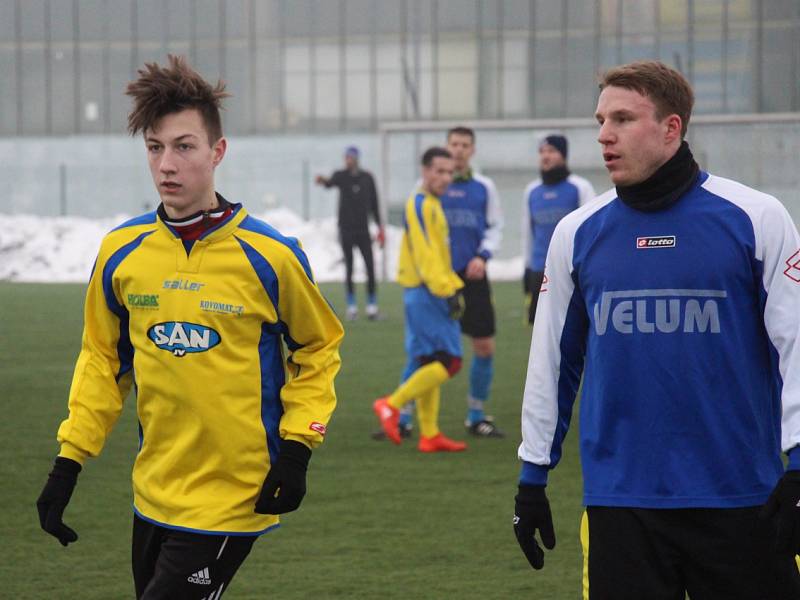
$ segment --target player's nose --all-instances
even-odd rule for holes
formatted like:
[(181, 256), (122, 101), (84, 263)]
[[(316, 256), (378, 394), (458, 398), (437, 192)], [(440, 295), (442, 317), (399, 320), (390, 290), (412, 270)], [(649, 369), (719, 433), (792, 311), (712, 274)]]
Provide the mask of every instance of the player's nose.
[(163, 173), (173, 173), (177, 171), (175, 160), (174, 152), (166, 147), (162, 153), (159, 165), (159, 170)]

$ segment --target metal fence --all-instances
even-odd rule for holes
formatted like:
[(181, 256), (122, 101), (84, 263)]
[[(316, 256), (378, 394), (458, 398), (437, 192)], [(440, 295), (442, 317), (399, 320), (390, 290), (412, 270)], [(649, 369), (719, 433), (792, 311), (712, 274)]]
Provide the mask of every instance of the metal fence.
[(211, 80), (224, 79), (233, 95), (227, 102), (226, 131), (234, 136), (279, 133), (374, 131), (384, 121), (432, 119), (501, 119), (575, 117), (589, 114), (595, 104), (594, 78), (603, 69), (634, 59), (660, 58), (684, 72), (697, 92), (696, 114), (800, 111), (800, 2), (793, 0), (0, 0), (0, 135), (123, 134), (129, 105), (123, 89), (146, 61), (165, 61), (168, 52), (186, 55), (197, 69)]

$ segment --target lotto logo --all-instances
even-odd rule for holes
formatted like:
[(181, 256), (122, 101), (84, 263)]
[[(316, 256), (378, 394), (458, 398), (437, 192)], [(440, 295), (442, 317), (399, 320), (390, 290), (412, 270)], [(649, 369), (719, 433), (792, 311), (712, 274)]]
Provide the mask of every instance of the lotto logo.
[(676, 236), (673, 235), (669, 236), (656, 236), (636, 237), (636, 248), (639, 249), (664, 248), (674, 248), (676, 244)]
[(796, 282), (800, 283), (800, 248), (790, 257), (785, 261), (787, 268), (784, 272), (784, 275)]

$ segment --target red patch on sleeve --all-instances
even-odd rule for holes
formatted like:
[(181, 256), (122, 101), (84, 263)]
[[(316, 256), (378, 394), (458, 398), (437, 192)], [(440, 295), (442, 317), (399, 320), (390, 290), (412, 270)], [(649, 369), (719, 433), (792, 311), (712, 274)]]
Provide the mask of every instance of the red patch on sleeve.
[(800, 249), (785, 261), (787, 268), (784, 273), (787, 277), (796, 282), (800, 283)]
[(309, 425), (309, 429), (318, 433), (323, 436), (325, 435), (327, 430), (325, 425), (321, 423), (317, 422), (313, 422)]

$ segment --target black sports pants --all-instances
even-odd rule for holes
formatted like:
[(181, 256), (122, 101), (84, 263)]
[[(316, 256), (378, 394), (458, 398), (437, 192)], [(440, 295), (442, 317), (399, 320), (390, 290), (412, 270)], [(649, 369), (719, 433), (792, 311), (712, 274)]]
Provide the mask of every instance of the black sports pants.
[(457, 273), (464, 284), (462, 291), (465, 309), (460, 321), (462, 333), (473, 338), (493, 337), (496, 331), (495, 322), (495, 314), (490, 284), (486, 275), (480, 280), (467, 279), (465, 271)]
[(150, 523), (134, 515), (132, 545), (132, 564), (137, 600), (218, 600), (227, 589), (234, 575), (249, 553), (258, 536), (241, 536), (207, 535), (169, 529)]
[(587, 507), (589, 541), (588, 559), (589, 600), (684, 600), (687, 591), (691, 600), (787, 600), (800, 598), (800, 575), (793, 556), (776, 554), (773, 550), (774, 528), (773, 523), (758, 519), (759, 507), (728, 509), (646, 509), (603, 507)]
[(352, 279), (353, 273), (353, 248), (358, 247), (365, 263), (367, 275), (367, 293), (373, 298), (376, 289), (372, 248), (372, 241), (368, 231), (359, 232), (355, 232), (340, 230), (340, 241), (344, 255), (346, 271), (346, 285), (347, 293), (352, 296), (354, 293), (354, 288)]

